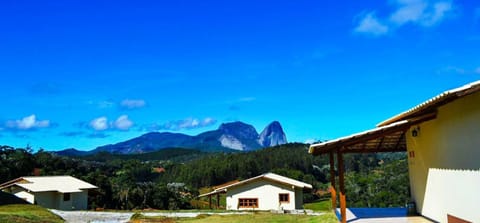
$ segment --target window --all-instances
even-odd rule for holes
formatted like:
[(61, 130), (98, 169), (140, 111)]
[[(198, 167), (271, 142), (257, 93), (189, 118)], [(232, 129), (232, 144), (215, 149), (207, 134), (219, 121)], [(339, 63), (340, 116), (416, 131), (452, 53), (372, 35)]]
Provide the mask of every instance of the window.
[(289, 203), (289, 194), (287, 193), (282, 193), (280, 194), (279, 195), (279, 202), (282, 203)]
[(69, 201), (70, 199), (70, 193), (64, 193), (63, 196), (63, 201)]
[(258, 198), (239, 198), (239, 207), (242, 208), (258, 208)]

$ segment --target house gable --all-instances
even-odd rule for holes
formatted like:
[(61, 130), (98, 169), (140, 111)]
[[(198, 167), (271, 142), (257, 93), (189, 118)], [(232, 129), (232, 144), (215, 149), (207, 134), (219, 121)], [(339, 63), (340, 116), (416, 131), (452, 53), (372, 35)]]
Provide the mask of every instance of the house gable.
[[(253, 210), (292, 210), (296, 209), (296, 200), (295, 187), (290, 185), (283, 184), (275, 181), (263, 178), (259, 178), (246, 184), (242, 184), (237, 186), (228, 188), (227, 191), (227, 210), (251, 210), (254, 208), (242, 208), (240, 205), (240, 199), (258, 199), (258, 207)], [(280, 202), (280, 194), (288, 195), (289, 202)]]

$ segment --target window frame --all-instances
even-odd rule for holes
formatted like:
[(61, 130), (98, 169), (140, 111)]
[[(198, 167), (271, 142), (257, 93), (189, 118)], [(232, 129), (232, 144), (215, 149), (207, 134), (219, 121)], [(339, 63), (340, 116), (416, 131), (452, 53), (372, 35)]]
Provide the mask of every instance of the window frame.
[(63, 201), (65, 202), (66, 201), (70, 201), (71, 199), (71, 193), (63, 193)]
[(259, 207), (259, 203), (258, 198), (239, 198), (238, 201), (238, 207), (241, 208), (257, 208)]
[[(290, 203), (290, 193), (279, 193), (279, 203)], [(284, 199), (286, 195), (286, 201), (284, 200), (282, 200), (283, 197)]]

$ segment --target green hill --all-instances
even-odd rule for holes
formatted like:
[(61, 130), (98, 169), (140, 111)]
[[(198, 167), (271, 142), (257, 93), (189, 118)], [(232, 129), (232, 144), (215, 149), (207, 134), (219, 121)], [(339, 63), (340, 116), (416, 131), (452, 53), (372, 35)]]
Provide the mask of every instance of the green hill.
[(14, 205), (4, 205), (0, 206), (0, 222), (4, 222), (27, 223), (36, 223), (40, 222), (45, 223), (63, 223), (64, 221), (63, 219), (44, 208), (36, 205), (22, 204), (16, 204)]

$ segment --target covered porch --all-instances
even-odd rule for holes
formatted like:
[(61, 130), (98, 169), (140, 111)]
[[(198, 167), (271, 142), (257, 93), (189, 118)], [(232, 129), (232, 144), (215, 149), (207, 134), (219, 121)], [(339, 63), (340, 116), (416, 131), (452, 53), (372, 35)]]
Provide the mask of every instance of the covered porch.
[[(337, 207), (337, 194), (338, 194), (340, 206), (339, 210), (341, 223), (352, 222), (365, 222), (360, 219), (351, 218), (352, 213), (347, 212), (347, 208), (345, 190), (345, 181), (344, 176), (345, 172), (344, 159), (344, 154), (353, 153), (367, 153), (390, 152), (407, 152), (406, 139), (406, 134), (416, 134), (415, 130), (409, 131), (411, 127), (432, 119), (436, 118), (436, 112), (431, 112), (412, 119), (404, 120), (380, 127), (334, 140), (311, 145), (309, 149), (309, 153), (316, 155), (328, 154), (330, 166), (330, 187), (332, 207)], [(335, 169), (337, 169), (338, 173), (338, 189), (335, 178), (336, 174)], [(337, 168), (335, 168), (335, 162), (336, 160)], [(382, 222), (393, 222), (388, 220)], [(411, 222), (409, 221), (399, 221), (402, 222)], [(350, 220), (347, 219), (350, 215)], [(408, 219), (404, 217), (403, 220)]]

